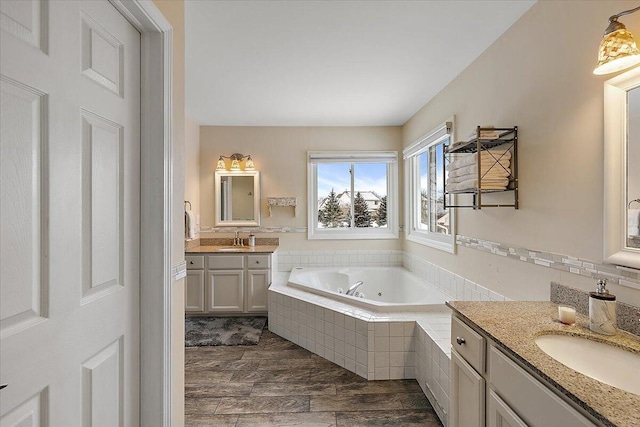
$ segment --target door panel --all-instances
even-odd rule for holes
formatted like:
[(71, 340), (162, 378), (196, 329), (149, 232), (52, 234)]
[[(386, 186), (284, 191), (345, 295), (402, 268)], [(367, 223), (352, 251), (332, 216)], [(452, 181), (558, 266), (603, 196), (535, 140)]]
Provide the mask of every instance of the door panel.
[[(139, 424), (139, 324), (140, 86), (140, 35), (108, 1), (1, 1), (0, 6), (0, 74), (2, 82), (0, 120), (0, 201), (2, 210), (0, 248), (0, 382), (10, 384), (0, 392), (0, 425), (75, 426), (82, 425), (135, 426)], [(93, 38), (87, 49), (87, 35)]]
[(47, 40), (48, 4), (47, 0), (21, 1), (9, 1), (3, 0), (0, 4), (0, 28), (9, 34), (38, 49), (45, 53), (47, 52), (46, 45)]
[(123, 285), (122, 271), (123, 222), (122, 195), (123, 183), (123, 139), (122, 126), (87, 111), (82, 111), (83, 189), (83, 198), (85, 202), (83, 220), (83, 258), (84, 276), (83, 302), (99, 293), (103, 293), (114, 287)]
[(47, 236), (44, 227), (43, 209), (46, 205), (43, 188), (42, 171), (46, 169), (43, 154), (46, 150), (43, 134), (46, 130), (45, 117), (46, 96), (42, 92), (0, 75), (0, 109), (3, 125), (0, 131), (0, 169), (2, 176), (0, 183), (0, 219), (2, 230), (0, 254), (0, 281), (4, 284), (0, 289), (0, 336), (5, 337), (46, 317), (46, 296), (48, 284), (43, 263), (43, 251), (47, 244)]
[(124, 406), (123, 393), (124, 373), (122, 359), (122, 339), (119, 339), (96, 354), (82, 364), (83, 372), (82, 397), (83, 427), (114, 426), (123, 425), (123, 410)]

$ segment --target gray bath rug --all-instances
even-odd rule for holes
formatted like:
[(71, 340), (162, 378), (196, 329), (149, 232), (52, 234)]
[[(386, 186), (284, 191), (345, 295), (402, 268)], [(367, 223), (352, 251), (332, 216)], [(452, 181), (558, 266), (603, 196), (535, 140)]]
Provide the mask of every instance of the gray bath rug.
[(257, 345), (267, 320), (266, 317), (188, 317), (185, 321), (185, 347), (210, 346), (226, 346), (249, 345)]

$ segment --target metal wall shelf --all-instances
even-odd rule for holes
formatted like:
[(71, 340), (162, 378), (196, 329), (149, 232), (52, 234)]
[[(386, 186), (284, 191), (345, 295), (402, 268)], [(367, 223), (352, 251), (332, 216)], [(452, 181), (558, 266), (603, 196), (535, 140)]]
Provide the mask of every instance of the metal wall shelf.
[[(505, 190), (482, 189), (482, 156), (478, 155), (477, 163), (478, 179), (478, 185), (474, 188), (462, 190), (447, 191), (445, 184), (444, 201), (444, 208), (464, 208), (481, 209), (485, 207), (512, 207), (518, 210), (518, 164), (517, 160), (518, 126), (503, 128), (485, 128), (478, 126), (476, 130), (476, 137), (468, 141), (448, 144), (443, 151), (443, 174), (445, 183), (447, 174), (446, 168), (452, 161), (452, 155), (480, 153), (499, 146), (504, 147), (504, 153), (511, 152), (509, 181)], [(503, 204), (489, 203), (483, 203), (482, 194), (502, 193), (513, 192), (513, 203)], [(451, 204), (452, 195), (471, 195), (472, 199), (471, 204)], [(501, 156), (492, 154), (491, 155), (495, 161), (488, 169), (495, 167), (503, 167), (499, 164)], [(498, 132), (497, 138), (480, 138), (484, 132)]]

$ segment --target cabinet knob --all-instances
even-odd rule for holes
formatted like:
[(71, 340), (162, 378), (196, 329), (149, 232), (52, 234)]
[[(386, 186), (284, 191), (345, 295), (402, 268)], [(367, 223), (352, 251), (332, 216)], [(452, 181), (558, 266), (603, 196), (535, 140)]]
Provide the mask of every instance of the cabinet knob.
[(261, 261), (256, 261), (256, 264), (259, 264), (260, 262)]
[(458, 345), (464, 345), (466, 341), (464, 338), (460, 337), (456, 337), (456, 341)]
[(9, 385), (7, 384), (1, 384), (0, 386), (0, 390), (1, 390), (7, 387)]
[(193, 265), (195, 263), (192, 261), (190, 261), (190, 265)]

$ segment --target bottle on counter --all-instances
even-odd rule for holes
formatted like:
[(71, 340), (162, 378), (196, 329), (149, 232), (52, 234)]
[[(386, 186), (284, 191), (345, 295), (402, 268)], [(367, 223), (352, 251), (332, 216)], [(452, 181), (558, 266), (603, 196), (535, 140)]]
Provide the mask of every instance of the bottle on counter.
[(609, 293), (606, 287), (606, 279), (600, 279), (597, 283), (597, 288), (595, 292), (590, 292), (589, 303), (589, 322), (590, 330), (594, 332), (606, 335), (615, 335), (617, 331), (616, 328), (616, 296)]

